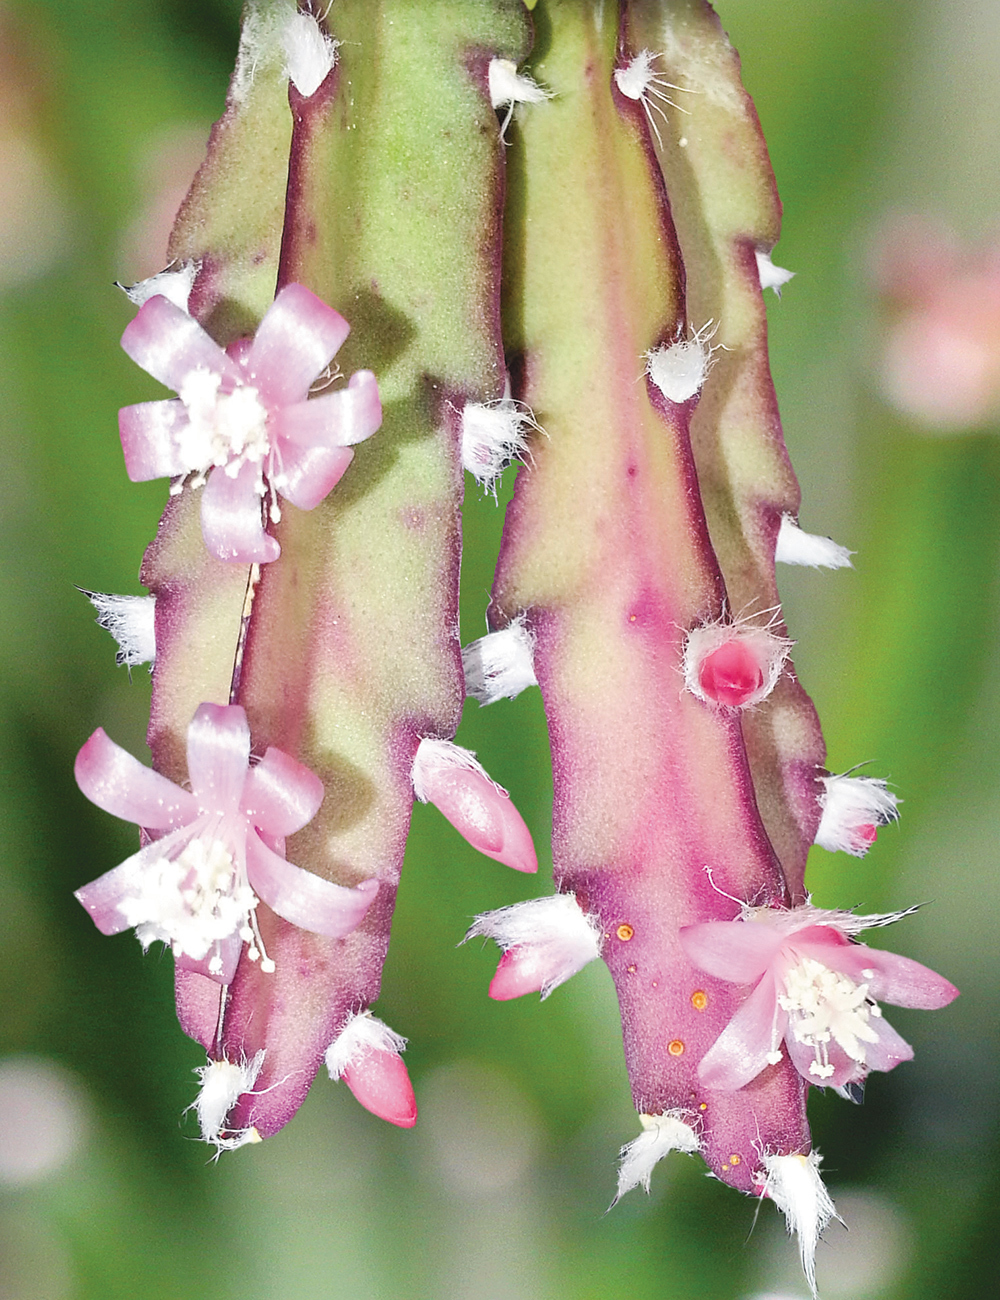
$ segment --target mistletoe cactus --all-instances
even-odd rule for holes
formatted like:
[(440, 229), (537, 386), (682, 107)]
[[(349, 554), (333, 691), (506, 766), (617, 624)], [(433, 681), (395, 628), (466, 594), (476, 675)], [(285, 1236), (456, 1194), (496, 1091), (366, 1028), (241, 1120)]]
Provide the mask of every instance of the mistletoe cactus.
[[(374, 1017), (413, 799), (433, 803), (481, 853), (525, 873), (538, 869), (532, 837), (507, 795), (453, 738), (466, 693), (487, 705), (539, 685), (553, 749), (555, 893), (479, 916), (468, 933), (495, 938), (503, 952), (489, 994), (499, 1000), (554, 988), (599, 956), (615, 980), (639, 1135), (623, 1148), (617, 1196), (642, 1183), (668, 1152), (700, 1153), (713, 1175), (747, 1194), (771, 1196), (796, 1231), (811, 1286), (815, 1242), (832, 1213), (805, 1117), (809, 1084), (855, 1097), (866, 1076), (911, 1056), (878, 1004), (942, 1007), (957, 991), (918, 963), (858, 944), (860, 930), (898, 920), (814, 908), (804, 886), (810, 845), (862, 855), (897, 809), (883, 779), (828, 773), (817, 715), (792, 669), (774, 562), (843, 568), (849, 552), (798, 527), (799, 490), (785, 450), (769, 368), (763, 291), (791, 278), (771, 261), (781, 213), (760, 128), (726, 36), (705, 0), (446, 0), (336, 0), (332, 7), (250, 0), (226, 109), (173, 231), (166, 271), (127, 291), (138, 307), (122, 347), (177, 396), (122, 409), (119, 427), (128, 477), (172, 479), (164, 518), (141, 567), (149, 598), (90, 595), (128, 665), (152, 657), (151, 772), (97, 731), (80, 751), (76, 777), (88, 798), (143, 828), (138, 854), (78, 892), (100, 929), (168, 943), (175, 954), (178, 1018), (207, 1053), (196, 1110), (204, 1138), (221, 1150), (269, 1137), (294, 1115), (322, 1062), (375, 1114), (406, 1128), (417, 1119), (400, 1034)], [(510, 460), (521, 460), (498, 563), (487, 636), (461, 649), (457, 639), (463, 469), (489, 490)]]

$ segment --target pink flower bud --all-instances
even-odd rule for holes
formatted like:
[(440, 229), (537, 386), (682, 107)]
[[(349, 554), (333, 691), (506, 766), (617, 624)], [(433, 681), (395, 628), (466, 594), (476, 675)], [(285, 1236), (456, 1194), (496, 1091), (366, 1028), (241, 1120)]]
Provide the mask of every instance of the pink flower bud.
[(325, 1062), (331, 1078), (345, 1082), (359, 1103), (376, 1116), (400, 1127), (409, 1128), (415, 1125), (417, 1117), (415, 1097), (406, 1067), (400, 1055), (407, 1041), (367, 1011), (350, 1017), (338, 1036), (326, 1051)]
[(742, 621), (731, 623), (720, 622), (693, 629), (689, 634), (684, 655), (685, 686), (698, 698), (727, 708), (742, 709), (758, 704), (770, 694), (781, 674), (792, 642), (770, 631), (768, 627), (754, 626)]
[(537, 871), (537, 859), (530, 832), (504, 789), (491, 780), (472, 753), (447, 741), (426, 738), (420, 742), (414, 761), (412, 775), (415, 795), (420, 801), (433, 803), (472, 846), (484, 854), (517, 870), (532, 873)]

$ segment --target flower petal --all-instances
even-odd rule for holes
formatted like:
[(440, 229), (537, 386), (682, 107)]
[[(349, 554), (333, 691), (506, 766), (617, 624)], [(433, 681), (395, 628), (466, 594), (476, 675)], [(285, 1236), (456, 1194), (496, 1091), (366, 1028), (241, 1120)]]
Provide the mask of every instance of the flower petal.
[(143, 894), (143, 876), (150, 865), (190, 836), (189, 828), (183, 827), (160, 839), (148, 844), (116, 867), (76, 891), (74, 895), (87, 911), (99, 930), (106, 935), (117, 934), (131, 926), (119, 906), (122, 900)]
[(774, 1044), (784, 1037), (789, 1015), (778, 1006), (774, 976), (767, 973), (736, 1013), (716, 1042), (703, 1058), (698, 1069), (698, 1077), (706, 1087), (724, 1091), (735, 1091), (754, 1079), (766, 1066)]
[(240, 381), (240, 371), (196, 320), (167, 298), (157, 295), (148, 300), (122, 334), (121, 345), (130, 358), (163, 384), (177, 392), (190, 372), (200, 368), (227, 377), (234, 385)]
[(242, 808), (255, 826), (274, 836), (286, 836), (300, 829), (314, 817), (324, 798), (324, 784), (310, 769), (280, 749), (269, 747), (260, 763), (250, 769), (243, 788)]
[[(236, 932), (215, 943), (203, 959), (195, 959), (184, 953), (175, 954), (175, 966), (177, 970), (197, 973), (208, 978), (217, 984), (227, 985), (231, 983), (234, 977), (243, 946), (243, 941)], [(215, 970), (211, 969), (211, 964), (217, 960), (219, 964)]]
[(348, 335), (350, 327), (343, 317), (302, 285), (290, 283), (281, 290), (264, 316), (247, 355), (245, 364), (264, 401), (271, 407), (305, 400), (311, 384), (334, 356)]
[(847, 975), (856, 982), (868, 984), (870, 994), (874, 999), (906, 1007), (922, 1009), (938, 1009), (948, 1004), (958, 996), (959, 990), (942, 976), (910, 958), (859, 944), (849, 944), (832, 951), (813, 944), (800, 944), (796, 938), (796, 949)]
[(250, 732), (244, 709), (238, 705), (217, 705), (204, 702), (196, 712), (187, 732), (187, 753), (188, 773), (193, 792), (202, 810), (223, 815), (235, 812), (239, 807), (248, 771), (250, 748)]
[(176, 399), (137, 404), (119, 409), (119, 430), (127, 473), (132, 482), (142, 482), (164, 477), (174, 477), (187, 472), (191, 468), (182, 461), (176, 436), (189, 422), (188, 413), (182, 402)]
[(201, 519), (203, 535), (207, 549), (219, 559), (244, 563), (268, 563), (277, 559), (280, 553), (278, 541), (264, 531), (261, 514), (261, 499), (256, 490), (259, 468), (249, 462), (243, 465), (235, 478), (228, 475), (222, 466), (213, 468), (202, 492)]
[[(816, 1048), (801, 1042), (795, 1038), (791, 1019), (785, 1039), (785, 1046), (798, 1073), (809, 1083), (817, 1086), (838, 1088), (864, 1075), (867, 1067), (854, 1059), (834, 1040), (826, 1044), (828, 1065), (833, 1067), (833, 1073), (822, 1077), (813, 1067), (817, 1065)], [(870, 1044), (865, 1043), (866, 1054)]]
[(269, 427), (277, 436), (304, 446), (344, 446), (356, 444), (372, 435), (382, 424), (382, 411), (376, 378), (372, 371), (364, 370), (353, 373), (347, 388), (283, 407), (273, 413)]
[(912, 1059), (914, 1055), (913, 1049), (898, 1033), (894, 1028), (883, 1019), (870, 1021), (878, 1033), (878, 1042), (865, 1044), (866, 1065), (868, 1069), (887, 1071), (904, 1061)]
[(756, 982), (773, 961), (784, 941), (784, 937), (767, 923), (738, 920), (724, 922), (709, 922), (680, 928), (681, 945), (689, 959), (702, 970), (717, 977), (734, 983), (747, 984)]
[(354, 453), (350, 447), (304, 447), (285, 441), (282, 450), (282, 475), (278, 489), (281, 496), (303, 511), (313, 509), (327, 496), (340, 479), (353, 459)]
[(198, 814), (197, 802), (193, 796), (161, 774), (147, 767), (108, 737), (102, 728), (98, 728), (79, 751), (74, 768), (78, 785), (87, 798), (107, 812), (151, 830), (171, 830), (191, 822)]
[(353, 889), (338, 885), (290, 863), (270, 850), (252, 831), (247, 838), (247, 874), (251, 885), (260, 898), (280, 916), (302, 929), (334, 938), (341, 938), (352, 932), (363, 919), (379, 888), (378, 880), (365, 880)]

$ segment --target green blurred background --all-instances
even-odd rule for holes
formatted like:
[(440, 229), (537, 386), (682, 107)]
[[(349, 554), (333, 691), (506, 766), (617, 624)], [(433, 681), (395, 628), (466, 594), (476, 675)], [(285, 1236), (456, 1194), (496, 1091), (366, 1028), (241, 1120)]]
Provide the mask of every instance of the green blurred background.
[[(455, 947), (473, 914), (535, 892), (468, 848), (432, 808), (417, 807), (379, 1013), (411, 1041), (407, 1057), (422, 1115), (411, 1133), (379, 1123), (323, 1075), (297, 1119), (275, 1139), (210, 1163), (189, 1114), (201, 1055), (173, 1018), (171, 960), (98, 934), (70, 892), (132, 852), (134, 830), (99, 813), (74, 788), (72, 757), (97, 724), (142, 755), (149, 674), (115, 669), (112, 644), (73, 585), (130, 593), (165, 497), (166, 484), (127, 485), (116, 432), (116, 409), (145, 395), (145, 378), (117, 348), (132, 308), (114, 286), (160, 268), (168, 224), (223, 101), (237, 38), (237, 0), (19, 0), (0, 6), (0, 601), (0, 826), (0, 1300), (380, 1297), (503, 1300), (719, 1300), (808, 1295), (773, 1205), (755, 1206), (705, 1178), (700, 1163), (676, 1155), (656, 1169), (651, 1199), (634, 1192), (606, 1217), (618, 1147), (635, 1135), (611, 981), (595, 963), (543, 1004), (486, 999), (496, 951)], [(810, 1108), (830, 1187), (852, 1232), (833, 1225), (818, 1255), (824, 1300), (994, 1295), (998, 1155), (997, 945), (1000, 679), (996, 655), (1000, 537), (1000, 429), (944, 438), (924, 434), (879, 400), (875, 379), (881, 324), (866, 268), (875, 231), (893, 209), (938, 214), (971, 239), (997, 227), (996, 141), (1000, 127), (1000, 5), (988, 0), (718, 0), (765, 128), (785, 208), (785, 232), (774, 259), (799, 274), (769, 309), (774, 371), (790, 449), (803, 485), (802, 525), (856, 549), (855, 571), (781, 573), (798, 671), (824, 719), (833, 771), (870, 759), (904, 801), (901, 819), (862, 861), (815, 850), (810, 879), (817, 903), (874, 910), (929, 903), (884, 940), (953, 978), (964, 997), (941, 1013), (890, 1012), (917, 1050), (915, 1062), (871, 1079), (862, 1108), (816, 1093)], [(484, 711), (468, 706), (460, 737), (510, 789), (537, 836), (544, 893), (551, 790), (538, 692)], [(462, 638), (480, 634), (503, 512), (469, 488)]]

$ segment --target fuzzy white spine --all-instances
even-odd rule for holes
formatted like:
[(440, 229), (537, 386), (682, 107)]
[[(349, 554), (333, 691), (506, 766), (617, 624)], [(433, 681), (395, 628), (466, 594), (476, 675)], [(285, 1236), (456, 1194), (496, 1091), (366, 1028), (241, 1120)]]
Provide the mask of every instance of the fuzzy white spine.
[(509, 106), (516, 103), (539, 103), (551, 97), (552, 92), (541, 86), (526, 74), (517, 72), (516, 66), (512, 61), (495, 57), (490, 62), (488, 69), (488, 85), (492, 108), (496, 109)]
[(131, 596), (83, 591), (97, 612), (96, 623), (110, 633), (117, 643), (116, 664), (132, 667), (145, 663), (153, 664), (155, 657), (155, 596)]
[(224, 1060), (209, 1060), (205, 1066), (195, 1068), (201, 1084), (199, 1094), (193, 1104), (198, 1120), (203, 1140), (214, 1145), (218, 1152), (235, 1149), (243, 1145), (261, 1140), (256, 1130), (251, 1127), (236, 1132), (229, 1136), (222, 1136), (227, 1116), (241, 1095), (252, 1089), (263, 1066), (265, 1051), (260, 1049), (250, 1062), (235, 1063)]
[(508, 396), (493, 402), (485, 403), (467, 402), (462, 412), (461, 431), (461, 451), (463, 468), (472, 474), (478, 484), (495, 493), (496, 482), (505, 467), (511, 460), (521, 457), (527, 450), (527, 430), (538, 427), (531, 412)]
[(835, 1207), (823, 1183), (819, 1172), (821, 1160), (819, 1152), (815, 1150), (808, 1155), (763, 1155), (763, 1163), (766, 1176), (763, 1182), (763, 1193), (772, 1199), (784, 1216), (789, 1235), (797, 1235), (802, 1268), (814, 1300), (817, 1295), (815, 1272), (815, 1251), (822, 1232), (832, 1218), (837, 1217)]
[(825, 792), (818, 798), (823, 810), (815, 840), (816, 844), (830, 852), (843, 851), (858, 857), (864, 856), (871, 845), (871, 839), (861, 832), (861, 827), (885, 825), (899, 818), (897, 796), (887, 789), (887, 783), (884, 779), (843, 775), (831, 775), (821, 778)]
[(678, 404), (688, 401), (699, 393), (712, 366), (714, 354), (718, 349), (712, 347), (710, 342), (718, 327), (710, 320), (688, 340), (678, 338), (672, 343), (658, 347), (645, 354), (647, 372), (652, 382), (669, 401)]
[(612, 1206), (627, 1192), (640, 1184), (649, 1193), (652, 1172), (656, 1164), (673, 1150), (695, 1155), (700, 1150), (701, 1142), (693, 1127), (682, 1118), (683, 1111), (673, 1110), (657, 1115), (643, 1114), (639, 1116), (644, 1132), (621, 1149), (617, 1191)]
[(758, 249), (755, 253), (761, 291), (771, 288), (780, 299), (781, 289), (796, 273), (773, 264), (770, 252)]
[(802, 530), (790, 515), (783, 513), (776, 542), (775, 562), (818, 568), (823, 567), (833, 569), (851, 567), (851, 551), (826, 536), (809, 534)]
[(467, 695), (474, 697), (482, 705), (491, 704), (503, 698), (512, 699), (528, 687), (538, 685), (534, 669), (534, 637), (525, 624), (525, 615), (521, 614), (506, 627), (471, 642), (462, 649), (462, 661)]
[(431, 738), (425, 738), (420, 741), (412, 768), (412, 779), (415, 797), (421, 802), (425, 803), (433, 801), (427, 783), (437, 773), (446, 768), (460, 768), (477, 773), (500, 789), (477, 760), (474, 753), (446, 740)]
[(542, 1001), (555, 989), (600, 955), (601, 931), (596, 917), (583, 912), (572, 892), (548, 896), (515, 904), (477, 916), (462, 942), (478, 937), (492, 938), (504, 952), (514, 948), (524, 950), (525, 956), (544, 976), (540, 986)]
[(407, 1040), (369, 1012), (365, 1011), (352, 1015), (338, 1036), (326, 1051), (324, 1058), (331, 1080), (339, 1080), (347, 1068), (354, 1064), (369, 1050), (399, 1055), (406, 1049)]
[(300, 11), (291, 16), (281, 35), (281, 46), (285, 56), (285, 72), (300, 94), (307, 98), (312, 96), (336, 65), (338, 42), (323, 32), (313, 14)]
[(186, 312), (192, 287), (201, 265), (200, 261), (190, 261), (174, 264), (153, 276), (129, 286), (118, 285), (135, 306), (140, 307), (153, 296), (161, 295)]

